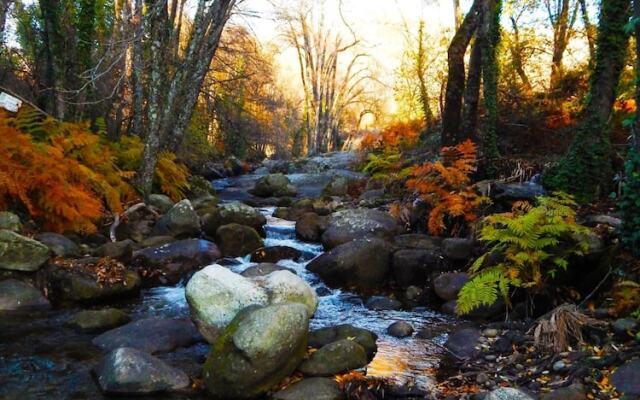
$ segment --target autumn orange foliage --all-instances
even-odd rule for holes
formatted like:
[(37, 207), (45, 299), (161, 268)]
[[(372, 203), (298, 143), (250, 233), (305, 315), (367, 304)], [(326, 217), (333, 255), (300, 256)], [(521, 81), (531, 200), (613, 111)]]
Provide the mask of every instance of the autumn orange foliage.
[(476, 211), (478, 206), (487, 200), (479, 195), (471, 188), (471, 175), (477, 168), (477, 147), (472, 141), (468, 140), (453, 147), (446, 147), (441, 150), (441, 161), (428, 162), (420, 166), (414, 167), (410, 178), (407, 182), (407, 187), (417, 192), (422, 200), (431, 206), (428, 221), (428, 231), (434, 235), (441, 235), (447, 231), (452, 234), (459, 234), (467, 226), (477, 219)]
[(415, 120), (407, 122), (397, 122), (386, 127), (378, 134), (368, 132), (361, 138), (360, 147), (363, 150), (378, 150), (382, 149), (389, 150), (397, 150), (411, 147), (416, 144), (418, 140), (423, 127), (420, 121)]

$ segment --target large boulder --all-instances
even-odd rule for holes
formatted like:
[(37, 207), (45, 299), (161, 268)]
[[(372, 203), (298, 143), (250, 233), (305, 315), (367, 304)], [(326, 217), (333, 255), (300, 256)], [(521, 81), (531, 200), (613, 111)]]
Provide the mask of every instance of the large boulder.
[(51, 307), (49, 302), (38, 289), (24, 282), (13, 279), (9, 279), (0, 282), (0, 311), (24, 311), (45, 310)]
[(299, 217), (296, 221), (295, 231), (298, 238), (304, 241), (311, 242), (320, 242), (322, 235), (327, 228), (329, 223), (329, 218), (326, 216), (321, 216), (314, 212), (306, 212)]
[(315, 312), (318, 300), (315, 292), (306, 282), (296, 275), (288, 271), (276, 271), (264, 276), (244, 277), (218, 265), (212, 265), (196, 273), (187, 284), (186, 291), (186, 296), (191, 312), (192, 317), (201, 332), (210, 343), (214, 343), (221, 333), (240, 310), (252, 305), (265, 305), (285, 303), (300, 303), (305, 306), (310, 317)]
[(188, 387), (190, 383), (189, 377), (182, 371), (170, 366), (163, 361), (144, 352), (133, 348), (122, 347), (114, 350), (105, 356), (94, 369), (99, 386), (106, 394), (121, 395), (145, 395), (168, 391), (184, 389)]
[(297, 260), (304, 254), (299, 250), (291, 247), (285, 246), (271, 246), (269, 247), (263, 247), (256, 250), (252, 252), (250, 260), (257, 263), (276, 263), (281, 260)]
[(441, 265), (441, 258), (438, 254), (431, 250), (413, 249), (403, 249), (395, 252), (392, 257), (391, 268), (393, 275), (397, 284), (402, 287), (425, 284), (427, 282), (429, 275)]
[(306, 375), (311, 376), (331, 376), (364, 367), (368, 364), (367, 356), (365, 350), (360, 344), (353, 340), (347, 339), (343, 339), (338, 341), (325, 345), (312, 354), (310, 358), (306, 360), (300, 365), (299, 370)]
[(627, 362), (615, 370), (611, 377), (611, 382), (618, 392), (622, 393), (630, 398), (634, 398), (636, 396), (640, 396), (640, 359), (627, 361)]
[(47, 246), (37, 241), (21, 235), (9, 230), (0, 230), (0, 268), (5, 269), (31, 272), (37, 270), (49, 259), (50, 251)]
[(35, 235), (34, 239), (42, 243), (48, 247), (55, 256), (62, 257), (74, 257), (79, 256), (81, 252), (79, 246), (70, 239), (60, 234), (50, 232), (46, 232)]
[(320, 348), (328, 344), (345, 339), (353, 340), (362, 346), (365, 350), (369, 362), (373, 359), (377, 351), (377, 335), (374, 333), (365, 329), (355, 327), (347, 324), (323, 328), (312, 331), (309, 335), (309, 346), (316, 348)]
[(297, 190), (295, 186), (291, 184), (291, 182), (288, 177), (283, 174), (278, 173), (276, 174), (272, 174), (262, 177), (256, 182), (254, 187), (251, 192), (256, 196), (263, 197), (277, 197), (294, 196), (297, 194)]
[(178, 282), (194, 270), (206, 265), (213, 263), (221, 257), (221, 253), (215, 243), (204, 240), (198, 239), (187, 239), (155, 247), (140, 250), (133, 253), (133, 259), (132, 264), (148, 272), (146, 278), (165, 284), (174, 284)]
[(190, 346), (202, 340), (193, 322), (187, 319), (146, 318), (146, 319), (138, 320), (108, 331), (94, 338), (91, 342), (103, 351), (111, 351), (121, 347), (129, 347), (141, 350), (150, 353), (154, 353), (171, 352), (177, 348)]
[(219, 245), (223, 255), (229, 257), (237, 257), (244, 256), (264, 246), (263, 240), (255, 229), (251, 227), (234, 223), (230, 224), (219, 227), (216, 233), (216, 242)]
[(163, 214), (168, 212), (174, 206), (174, 202), (166, 195), (162, 194), (150, 194), (147, 203), (152, 206), (158, 209)]
[(271, 398), (275, 400), (307, 400), (311, 399), (318, 400), (340, 400), (344, 399), (344, 395), (335, 379), (317, 377), (304, 379), (295, 383), (283, 390), (275, 393)]
[(356, 239), (369, 238), (384, 238), (389, 239), (399, 232), (399, 228), (397, 222), (390, 214), (377, 210), (363, 209), (351, 209), (339, 211), (331, 215), (329, 223), (321, 238), (325, 248), (330, 249)]
[(44, 271), (46, 276), (47, 288), (51, 298), (57, 301), (67, 301), (76, 302), (93, 303), (109, 299), (119, 299), (128, 297), (137, 293), (140, 287), (141, 279), (137, 272), (133, 271), (124, 271), (122, 279), (114, 282), (101, 282), (96, 275), (88, 274), (81, 270), (71, 269), (51, 265)]
[(120, 310), (112, 308), (105, 308), (107, 309), (93, 310), (83, 310), (74, 315), (68, 322), (69, 325), (82, 332), (101, 332), (112, 329), (130, 322), (130, 317), (124, 312)]
[(231, 202), (220, 206), (211, 213), (203, 217), (203, 229), (205, 233), (211, 237), (215, 237), (218, 228), (224, 225), (234, 223), (242, 225), (250, 226), (260, 233), (263, 233), (263, 227), (266, 223), (266, 217), (254, 208), (239, 202)]
[(0, 211), (0, 229), (4, 229), (16, 232), (18, 232), (22, 229), (22, 225), (20, 219), (16, 214), (6, 211)]
[(194, 237), (200, 235), (200, 219), (189, 200), (185, 199), (174, 205), (156, 224), (153, 229), (152, 234), (154, 236), (168, 235), (178, 238)]
[(306, 355), (309, 318), (308, 309), (301, 304), (279, 304), (265, 307), (249, 307), (236, 316), (213, 346), (204, 366), (203, 378), (207, 389), (214, 398), (225, 399), (243, 399), (257, 397), (265, 393), (294, 371)]
[(456, 300), (459, 292), (469, 280), (469, 277), (467, 273), (457, 272), (459, 273), (444, 273), (435, 278), (433, 282), (434, 291), (442, 300), (447, 301)]
[(390, 259), (392, 251), (391, 245), (382, 239), (359, 239), (338, 246), (316, 258), (307, 265), (307, 269), (317, 274), (329, 285), (333, 287), (354, 287), (364, 290), (370, 290), (386, 284), (390, 269)]
[(473, 256), (474, 244), (473, 240), (462, 238), (445, 238), (442, 243), (443, 247), (442, 248), (444, 256), (451, 260), (456, 261), (467, 261)]
[(439, 237), (436, 237), (423, 234), (404, 234), (393, 237), (393, 242), (398, 248), (405, 249), (428, 250), (434, 252), (438, 252), (441, 250), (443, 239)]

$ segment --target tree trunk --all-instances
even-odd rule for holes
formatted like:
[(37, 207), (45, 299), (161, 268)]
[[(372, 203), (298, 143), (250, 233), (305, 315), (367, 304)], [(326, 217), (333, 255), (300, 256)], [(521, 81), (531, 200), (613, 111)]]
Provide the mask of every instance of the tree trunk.
[(482, 56), (483, 38), (477, 37), (472, 47), (469, 65), (469, 70), (465, 89), (461, 128), (463, 133), (475, 142), (479, 139), (477, 133), (478, 111), (480, 90), (482, 78)]
[(420, 99), (423, 111), (425, 122), (425, 127), (426, 131), (429, 131), (433, 124), (434, 116), (430, 104), (430, 98), (426, 81), (425, 73), (426, 65), (426, 50), (424, 46), (424, 21), (420, 21), (418, 36), (418, 48), (416, 64), (416, 71), (419, 81)]
[(144, 34), (142, 9), (143, 7), (143, 0), (134, 0), (133, 21), (130, 25), (134, 27), (134, 37), (133, 41), (131, 74), (132, 84), (132, 127), (133, 135), (144, 137), (143, 116), (143, 103), (144, 99), (143, 88), (143, 34)]
[(452, 146), (464, 140), (466, 136), (460, 129), (461, 120), (462, 102), (465, 84), (465, 67), (464, 58), (471, 39), (477, 27), (479, 20), (480, 7), (482, 0), (475, 0), (472, 6), (452, 40), (448, 50), (448, 75), (444, 109), (442, 123), (441, 142), (442, 146)]
[(0, 0), (0, 48), (3, 47), (4, 43), (4, 34), (6, 22), (6, 19), (8, 11), (13, 1), (14, 0)]
[(594, 27), (590, 20), (588, 9), (586, 2), (586, 0), (578, 0), (579, 2), (581, 12), (584, 26), (589, 47), (590, 60), (590, 64), (594, 62), (596, 54), (595, 45), (596, 38), (595, 37), (596, 35)]
[(630, 16), (630, 2), (626, 0), (602, 0), (596, 48), (596, 58), (591, 80), (590, 92), (583, 116), (570, 149), (563, 159), (545, 178), (545, 182), (552, 189), (567, 191), (576, 195), (579, 201), (586, 202), (606, 193), (611, 186), (612, 170), (611, 160), (612, 150), (609, 135), (608, 124), (612, 108), (616, 98), (616, 90), (626, 56), (628, 37), (625, 28)]
[[(569, 18), (570, 0), (558, 0), (561, 1), (559, 14), (555, 17), (551, 72), (550, 81), (550, 88), (552, 93), (556, 90), (563, 76), (563, 57), (568, 44), (569, 34)], [(553, 23), (554, 16), (550, 16)]]

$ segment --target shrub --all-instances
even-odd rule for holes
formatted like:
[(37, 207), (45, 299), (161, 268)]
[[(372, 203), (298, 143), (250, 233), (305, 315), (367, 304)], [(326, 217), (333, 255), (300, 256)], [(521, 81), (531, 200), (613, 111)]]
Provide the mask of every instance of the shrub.
[[(589, 232), (588, 228), (578, 225), (575, 221), (574, 200), (564, 193), (557, 193), (552, 196), (537, 198), (538, 205), (533, 207), (526, 203), (516, 203), (512, 212), (492, 215), (485, 218), (479, 236), (489, 247), (488, 251), (474, 262), (470, 270), (472, 278), (461, 290), (457, 301), (458, 313), (465, 314), (478, 307), (493, 305), (500, 297), (510, 307), (509, 296), (510, 287), (522, 288), (532, 295), (540, 294), (545, 288), (547, 281), (554, 278), (559, 271), (567, 269), (569, 256), (582, 255), (588, 250), (588, 242), (585, 237)], [(491, 265), (491, 256), (496, 256), (502, 260)]]
[(428, 220), (428, 231), (434, 235), (441, 235), (447, 231), (454, 235), (462, 234), (467, 227), (477, 219), (476, 211), (479, 206), (488, 200), (484, 197), (478, 195), (471, 186), (471, 175), (477, 168), (477, 151), (476, 146), (472, 141), (468, 140), (454, 147), (446, 147), (441, 150), (441, 161), (429, 162), (414, 168), (407, 183), (407, 187), (417, 192), (422, 200), (426, 202), (431, 208)]

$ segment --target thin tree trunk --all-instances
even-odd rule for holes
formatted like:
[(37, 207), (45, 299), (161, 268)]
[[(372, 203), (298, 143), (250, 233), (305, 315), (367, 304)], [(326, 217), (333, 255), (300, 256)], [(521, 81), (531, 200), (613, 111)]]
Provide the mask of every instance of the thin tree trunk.
[(134, 4), (133, 19), (134, 35), (132, 55), (132, 95), (133, 109), (132, 128), (133, 134), (143, 137), (145, 135), (143, 123), (143, 103), (144, 99), (143, 86), (143, 34), (144, 30), (142, 17), (143, 0), (135, 0)]
[(433, 125), (434, 116), (430, 104), (430, 98), (426, 81), (425, 73), (426, 65), (426, 50), (424, 46), (424, 21), (420, 21), (418, 36), (418, 48), (416, 64), (416, 73), (418, 77), (419, 83), (420, 99), (422, 106), (425, 122), (425, 128), (428, 132)]
[(469, 69), (467, 81), (465, 89), (461, 128), (462, 132), (474, 141), (478, 139), (477, 131), (478, 115), (478, 110), (482, 77), (482, 56), (483, 38), (478, 36), (473, 44), (469, 64)]
[(442, 146), (452, 146), (464, 140), (465, 134), (460, 131), (462, 104), (465, 82), (465, 65), (464, 60), (465, 54), (479, 21), (480, 7), (482, 0), (475, 0), (472, 6), (452, 40), (448, 50), (448, 76), (443, 117), (441, 138)]
[(532, 86), (528, 77), (524, 69), (522, 58), (523, 49), (522, 48), (522, 44), (520, 41), (520, 34), (517, 22), (512, 16), (510, 19), (512, 24), (513, 34), (513, 43), (510, 47), (510, 51), (512, 58), (513, 65), (514, 69), (521, 81), (525, 92), (529, 94), (532, 90)]
[(570, 0), (561, 0), (559, 15), (555, 16), (549, 16), (553, 23), (555, 17), (554, 29), (554, 33), (551, 70), (550, 83), (551, 92), (554, 92), (557, 88), (563, 76), (563, 57), (568, 44)]
[(590, 63), (594, 62), (596, 55), (595, 45), (596, 39), (596, 33), (593, 25), (590, 19), (587, 5), (585, 0), (578, 0), (579, 2), (581, 12), (584, 26), (589, 47)]
[(4, 34), (7, 14), (10, 7), (13, 2), (13, 0), (0, 0), (0, 48), (2, 48), (4, 44)]

